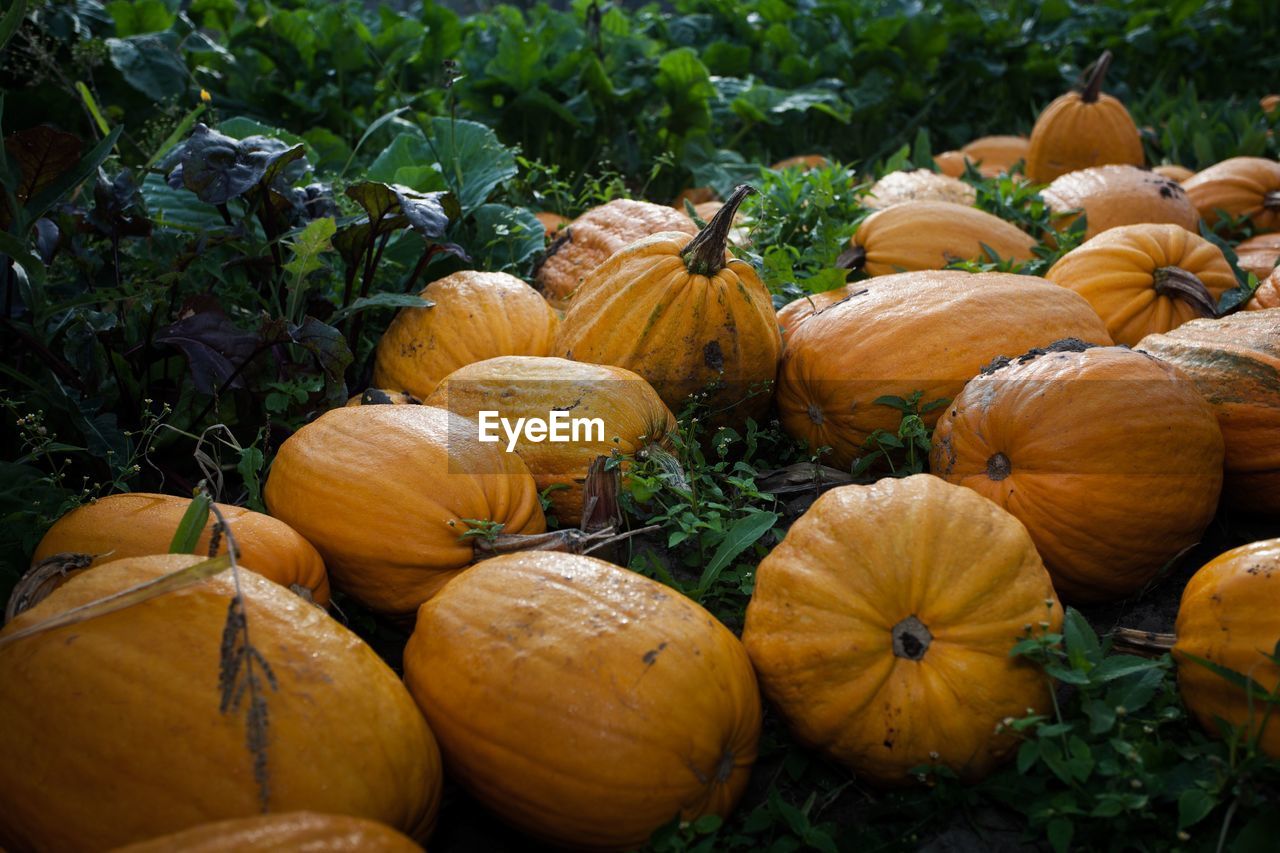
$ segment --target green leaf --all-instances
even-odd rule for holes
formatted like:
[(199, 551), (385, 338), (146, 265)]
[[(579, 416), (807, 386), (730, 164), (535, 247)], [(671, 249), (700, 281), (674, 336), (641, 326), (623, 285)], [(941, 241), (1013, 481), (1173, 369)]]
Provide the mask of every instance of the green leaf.
[(323, 217), (311, 221), (289, 241), (293, 252), (293, 258), (284, 265), (284, 269), (296, 280), (300, 280), (307, 275), (323, 266), (317, 257), (323, 252), (332, 249), (330, 241), (336, 231), (336, 221), (331, 217)]
[(1138, 672), (1155, 669), (1165, 669), (1165, 664), (1159, 659), (1150, 659), (1131, 655), (1119, 654), (1109, 656), (1090, 672), (1090, 679), (1095, 683), (1101, 683), (1111, 681)]
[(468, 215), (486, 201), (498, 185), (514, 177), (518, 171), (514, 151), (501, 143), (492, 129), (481, 123), (437, 117), (430, 121), (427, 143), (433, 160), (438, 163), (446, 185), (454, 191), (464, 215)]
[(1083, 615), (1074, 608), (1067, 608), (1064, 618), (1063, 636), (1067, 656), (1073, 668), (1087, 672), (1101, 660), (1102, 655), (1098, 637)]
[(0, 231), (0, 254), (8, 255), (22, 270), (33, 284), (42, 284), (45, 278), (45, 268), (42, 262), (28, 251), (26, 244), (7, 232)]
[(1199, 788), (1190, 788), (1180, 795), (1178, 801), (1178, 829), (1184, 829), (1197, 823), (1210, 814), (1217, 805), (1215, 798), (1205, 791)]
[(120, 71), (127, 83), (154, 100), (161, 101), (187, 91), (189, 73), (185, 63), (178, 53), (178, 42), (176, 34), (167, 32), (132, 36), (125, 38), (109, 38), (105, 39), (112, 65)]
[(475, 210), (467, 238), (459, 238), (474, 254), (473, 260), (479, 268), (494, 271), (508, 271), (516, 274), (545, 248), (545, 231), (533, 212), (523, 207), (512, 207), (502, 204), (485, 204)]
[(96, 175), (98, 169), (110, 154), (123, 129), (123, 126), (117, 126), (100, 143), (79, 159), (73, 168), (59, 174), (40, 189), (34, 195), (25, 205), (25, 213), (28, 222), (33, 222), (41, 217), (51, 207), (87, 180)]
[(209, 520), (211, 500), (207, 492), (202, 489), (193, 498), (179, 523), (169, 547), (168, 554), (194, 554), (199, 541)]
[(215, 206), (200, 201), (195, 194), (183, 189), (176, 189), (169, 186), (161, 176), (150, 172), (144, 177), (140, 188), (146, 207), (157, 227), (189, 231), (205, 231), (224, 227), (224, 222)]
[(176, 18), (170, 11), (164, 0), (115, 0), (107, 5), (107, 9), (115, 24), (115, 36), (125, 37), (167, 30), (172, 26)]
[(1033, 740), (1027, 740), (1022, 743), (1017, 754), (1016, 767), (1018, 773), (1024, 775), (1034, 766), (1040, 756), (1040, 745), (1039, 741)]
[(1074, 831), (1074, 825), (1070, 819), (1063, 817), (1058, 817), (1050, 820), (1046, 827), (1046, 834), (1051, 846), (1056, 853), (1065, 853), (1069, 850)]
[(429, 308), (434, 307), (434, 303), (424, 299), (416, 294), (382, 292), (358, 298), (347, 307), (334, 312), (329, 319), (330, 324), (336, 324), (347, 317), (360, 311), (380, 307), (411, 308)]
[(1131, 713), (1144, 707), (1151, 700), (1166, 674), (1160, 670), (1145, 670), (1116, 680), (1107, 694), (1106, 702), (1114, 708), (1124, 708), (1126, 713)]
[(1277, 837), (1280, 837), (1280, 811), (1274, 808), (1262, 812), (1244, 825), (1230, 847), (1231, 853), (1274, 853)]
[(27, 0), (15, 0), (0, 20), (0, 51), (3, 51), (20, 26), (26, 14), (27, 8)]
[(698, 586), (698, 594), (704, 594), (708, 590), (722, 571), (737, 557), (775, 526), (780, 516), (772, 512), (756, 512), (737, 519), (727, 530), (723, 539), (702, 573)]

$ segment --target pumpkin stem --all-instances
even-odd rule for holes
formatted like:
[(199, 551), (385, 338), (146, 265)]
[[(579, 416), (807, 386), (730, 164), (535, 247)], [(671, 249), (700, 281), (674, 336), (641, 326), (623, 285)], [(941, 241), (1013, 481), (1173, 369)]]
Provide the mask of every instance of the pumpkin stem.
[(488, 538), (475, 538), (473, 542), (476, 562), (498, 555), (531, 551), (546, 551), (579, 554), (585, 554), (637, 535), (660, 530), (659, 524), (619, 533), (613, 527), (591, 532), (587, 532), (577, 528), (568, 528), (537, 534), (501, 534)]
[(866, 260), (866, 251), (864, 247), (855, 243), (851, 243), (850, 247), (840, 254), (837, 258), (836, 263), (836, 267), (841, 269), (854, 270), (862, 268)]
[(681, 251), (681, 256), (685, 261), (689, 272), (696, 275), (713, 276), (725, 267), (725, 255), (728, 243), (728, 234), (739, 207), (747, 195), (757, 192), (751, 185), (742, 184), (736, 188), (726, 203), (720, 208), (712, 219)]
[(1108, 50), (1103, 52), (1086, 73), (1080, 99), (1085, 103), (1095, 103), (1100, 97), (1102, 84), (1113, 58), (1112, 53)]
[(42, 601), (60, 584), (61, 580), (86, 568), (100, 555), (94, 555), (70, 552), (61, 552), (50, 556), (41, 561), (24, 574), (14, 587), (8, 600), (4, 614), (4, 623), (8, 623), (14, 618)]
[(1196, 309), (1201, 316), (1208, 317), (1216, 316), (1217, 308), (1214, 299), (1200, 278), (1188, 271), (1175, 266), (1157, 268), (1154, 273), (1154, 286), (1157, 293), (1163, 296), (1182, 299)]
[(1011, 462), (1007, 455), (1001, 452), (997, 452), (990, 457), (987, 462), (987, 473), (989, 478), (993, 481), (1001, 481), (1007, 478), (1011, 472)]
[(1264, 194), (1263, 203), (1263, 207), (1268, 210), (1276, 211), (1280, 211), (1280, 190), (1273, 190)]
[(1132, 651), (1136, 653), (1151, 657), (1156, 657), (1171, 650), (1176, 642), (1176, 635), (1172, 633), (1160, 633), (1127, 628), (1118, 628), (1111, 635), (1114, 646)]
[(892, 647), (894, 655), (900, 658), (916, 661), (921, 660), (925, 655), (933, 639), (931, 632), (926, 627), (914, 614), (902, 620), (891, 629), (892, 639)]
[(580, 527), (585, 532), (590, 533), (607, 529), (616, 529), (623, 521), (618, 495), (621, 489), (621, 469), (616, 466), (609, 468), (607, 464), (611, 457), (600, 455), (590, 465), (584, 484), (584, 496)]

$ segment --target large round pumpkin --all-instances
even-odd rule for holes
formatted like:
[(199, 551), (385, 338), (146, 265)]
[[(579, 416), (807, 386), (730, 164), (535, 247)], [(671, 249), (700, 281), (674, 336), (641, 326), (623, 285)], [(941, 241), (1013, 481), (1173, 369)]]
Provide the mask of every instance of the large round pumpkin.
[(442, 378), (462, 365), (501, 355), (549, 355), (558, 323), (557, 315), (539, 294), (521, 280), (504, 273), (460, 271), (430, 283), (419, 295), (434, 304), (431, 308), (407, 308), (400, 311), (378, 343), (372, 381), (375, 388), (404, 391), (421, 399), (429, 395)]
[[(634, 454), (650, 445), (668, 445), (668, 436), (676, 427), (675, 418), (645, 379), (623, 368), (568, 361), (563, 359), (512, 356), (492, 359), (466, 366), (447, 376), (427, 403), (476, 420), (486, 411), (515, 423), (518, 418), (550, 419), (558, 412), (566, 423), (562, 428), (570, 441), (554, 441), (552, 436), (538, 436), (536, 441), (522, 433), (513, 446), (530, 470), (540, 491), (550, 488), (549, 496), (554, 512), (564, 526), (577, 526), (582, 516), (585, 478), (593, 461), (600, 455)], [(599, 419), (599, 429), (588, 423), (574, 435), (569, 419)], [(504, 449), (509, 445), (508, 435), (495, 428)]]
[(1250, 677), (1265, 690), (1274, 693), (1280, 683), (1280, 667), (1265, 657), (1273, 653), (1280, 635), (1276, 620), (1280, 609), (1280, 538), (1247, 544), (1224, 553), (1199, 569), (1184, 588), (1176, 623), (1176, 642), (1172, 652), (1178, 663), (1178, 684), (1183, 701), (1208, 732), (1221, 735), (1218, 719), (1246, 728), (1250, 737), (1258, 736), (1261, 751), (1280, 761), (1280, 726), (1273, 706), (1265, 731), (1257, 727), (1269, 710), (1256, 693), (1251, 700), (1244, 689), (1232, 683), (1193, 658), (1198, 658)]
[(1234, 157), (1206, 168), (1182, 183), (1190, 199), (1206, 222), (1213, 226), (1219, 219), (1219, 210), (1235, 217), (1247, 216), (1258, 231), (1269, 232), (1280, 230), (1280, 164), (1274, 160), (1255, 157)]
[(807, 295), (788, 303), (776, 312), (784, 343), (790, 334), (805, 320), (827, 307), (848, 298), (853, 294), (864, 289), (867, 282), (856, 282), (827, 291)]
[[(537, 269), (535, 279), (549, 303), (557, 309), (566, 309), (585, 276), (617, 252), (635, 241), (662, 232), (680, 232), (693, 237), (697, 230), (693, 222), (683, 210), (683, 203), (677, 208), (628, 199), (616, 199), (588, 211), (564, 228)], [(699, 201), (713, 200), (709, 196)], [(525, 353), (541, 355), (550, 353)]]
[[(125, 493), (112, 495), (80, 507), (59, 518), (39, 543), (32, 558), (33, 566), (54, 555), (67, 552), (92, 555), (97, 563), (124, 558), (166, 553), (192, 499), (169, 495), (148, 493)], [(228, 522), (241, 551), (240, 559), (270, 580), (298, 591), (305, 591), (312, 601), (323, 606), (329, 600), (329, 584), (322, 557), (306, 539), (283, 521), (237, 506), (218, 503), (217, 507)], [(216, 518), (211, 514), (195, 549), (196, 554), (207, 555)], [(222, 538), (219, 553), (226, 553), (226, 538)]]
[(1280, 308), (1280, 268), (1274, 271), (1264, 280), (1259, 285), (1245, 307), (1246, 310), (1255, 311)]
[(953, 177), (926, 169), (893, 171), (877, 181), (863, 200), (866, 206), (875, 209), (887, 209), (902, 203), (921, 201), (936, 201), (949, 202), (965, 206), (972, 205), (976, 199), (976, 191), (972, 186)]
[(332, 409), (284, 441), (274, 461), (263, 493), (270, 512), (307, 536), (324, 557), (334, 583), (372, 610), (393, 615), (408, 615), (476, 557), (473, 540), (464, 537), (474, 522), (496, 522), (506, 534), (541, 533), (546, 529), (535, 482), (517, 453), (507, 453), (499, 443), (480, 443), (478, 423), (432, 406), (363, 406)]
[(918, 201), (899, 204), (872, 214), (859, 225), (843, 260), (853, 269), (861, 269), (873, 276), (910, 271), (942, 269), (956, 260), (988, 260), (988, 248), (1000, 258), (1027, 262), (1034, 257), (1035, 240), (1015, 226), (989, 213), (972, 207), (940, 201)]
[(361, 818), (298, 811), (217, 821), (117, 849), (113, 853), (248, 853), (280, 853), (285, 850), (303, 853), (421, 853), (422, 848), (406, 836), (381, 823)]
[(1011, 647), (1030, 632), (1057, 631), (1063, 616), (1049, 578), (1026, 530), (1013, 516), (978, 495), (926, 474), (882, 480), (870, 486), (841, 486), (822, 495), (760, 564), (742, 636), (765, 692), (799, 739), (850, 766), (858, 777), (886, 786), (908, 783), (916, 766), (942, 764), (969, 781), (985, 776), (1018, 745), (1015, 737), (997, 733), (1000, 721), (1049, 707), (1050, 680), (1034, 666), (1010, 656)]
[(1260, 281), (1265, 279), (1280, 265), (1280, 232), (1257, 235), (1238, 244), (1235, 248), (1237, 256), (1237, 264), (1243, 271), (1253, 273)]
[(1226, 447), (1226, 483), (1223, 496), (1233, 507), (1280, 517), (1280, 308), (1268, 310), (1240, 312), (1218, 320), (1194, 320), (1166, 334), (1147, 336), (1137, 347), (1171, 364), (1190, 377), (1217, 413)]
[(1120, 347), (1091, 347), (1075, 342), (1001, 361), (969, 382), (940, 419), (934, 434), (929, 470), (950, 482), (969, 487), (1007, 509), (1026, 525), (1062, 597), (1081, 601), (1113, 599), (1137, 592), (1186, 547), (1195, 544), (1214, 515), (1222, 484), (1223, 442), (1213, 411), (1185, 375), (1155, 358)]
[(564, 319), (556, 344), (557, 354), (573, 360), (628, 368), (650, 382), (668, 407), (679, 414), (692, 394), (708, 392), (711, 407), (743, 416), (760, 413), (768, 404), (767, 386), (775, 377), (781, 341), (770, 296), (751, 264), (733, 257), (725, 250), (732, 219), (750, 187), (741, 187), (692, 242), (675, 232), (649, 236), (619, 251), (587, 276)]
[(1146, 223), (1169, 223), (1198, 234), (1199, 215), (1181, 185), (1175, 181), (1135, 167), (1126, 165), (1108, 165), (1070, 172), (1055, 179), (1041, 194), (1050, 209), (1060, 216), (1054, 226), (1064, 229), (1080, 215), (1068, 212), (1081, 209), (1086, 216), (1086, 239), (1118, 226)]
[[(896, 432), (901, 416), (896, 409), (874, 402), (882, 396), (909, 397), (915, 390), (923, 391), (921, 403), (956, 397), (966, 381), (997, 355), (1022, 352), (1067, 336), (1100, 343), (1111, 343), (1102, 322), (1083, 298), (1035, 277), (998, 273), (973, 274), (960, 271), (929, 271), (866, 280), (850, 297), (816, 312), (790, 333), (779, 373), (777, 400), (783, 429), (816, 450), (825, 446), (832, 448), (828, 464), (844, 467), (864, 453), (863, 444), (877, 428)], [(923, 417), (931, 426), (940, 414), (936, 409)]]
[(1046, 183), (1066, 173), (1090, 167), (1114, 163), (1141, 166), (1146, 160), (1139, 132), (1128, 111), (1119, 100), (1100, 91), (1111, 60), (1111, 54), (1107, 50), (1094, 65), (1081, 91), (1064, 94), (1056, 99), (1040, 113), (1031, 133), (1027, 155), (1026, 172), (1035, 182)]
[[(219, 674), (228, 649), (243, 648), (237, 635), (227, 647), (223, 632), (235, 586), (230, 571), (113, 613), (18, 639), (0, 649), (0, 845), (21, 850), (101, 850), (224, 818), (248, 817), (261, 812), (263, 791), (271, 811), (307, 809), (369, 818), (422, 839), (434, 820), (442, 785), (439, 755), (431, 732), (398, 677), (364, 642), (319, 609), (248, 569), (239, 572), (249, 640), (261, 657), (252, 664), (266, 710), (264, 763), (255, 772), (255, 754), (248, 749), (250, 695), (225, 709)], [(73, 608), (196, 564), (200, 556), (161, 555), (112, 561), (76, 577), (0, 631), (0, 639)], [(234, 686), (246, 677), (243, 660)]]
[(1197, 317), (1212, 316), (1223, 293), (1237, 286), (1235, 275), (1221, 250), (1213, 243), (1177, 225), (1141, 224), (1117, 227), (1100, 234), (1063, 256), (1045, 275), (1048, 280), (1077, 292), (1087, 300), (1107, 324), (1107, 329), (1116, 343), (1132, 346), (1148, 334), (1167, 331)]
[(451, 774), (482, 803), (519, 828), (561, 846), (584, 849), (630, 849), (642, 846), (654, 830), (678, 816), (691, 820), (703, 814), (728, 815), (744, 789), (755, 757), (761, 721), (760, 699), (749, 659), (736, 637), (703, 608), (669, 588), (633, 572), (591, 557), (534, 552), (489, 559), (455, 579), (422, 608), (405, 652), (406, 682), (439, 738)]

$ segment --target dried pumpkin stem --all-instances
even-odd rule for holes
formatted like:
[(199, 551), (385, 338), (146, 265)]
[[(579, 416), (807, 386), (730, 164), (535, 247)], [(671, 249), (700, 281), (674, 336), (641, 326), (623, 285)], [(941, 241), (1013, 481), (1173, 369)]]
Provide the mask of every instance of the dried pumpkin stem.
[(934, 636), (917, 616), (911, 615), (902, 620), (891, 628), (893, 654), (897, 657), (915, 661), (923, 659), (929, 648)]
[(1200, 278), (1188, 271), (1175, 266), (1157, 268), (1154, 273), (1154, 287), (1157, 293), (1163, 296), (1180, 299), (1194, 307), (1201, 316), (1212, 317), (1217, 314), (1216, 304), (1211, 294)]
[(864, 266), (867, 254), (865, 248), (855, 243), (838, 256), (836, 262), (836, 266), (841, 269), (854, 270), (860, 269)]
[(657, 530), (659, 526), (654, 525), (618, 534), (613, 527), (591, 532), (575, 528), (569, 528), (538, 534), (500, 534), (487, 538), (477, 538), (473, 540), (475, 562), (498, 555), (532, 551), (545, 551), (584, 554), (640, 534)]
[(1113, 58), (1112, 53), (1108, 50), (1102, 53), (1089, 70), (1085, 79), (1081, 94), (1081, 100), (1086, 103), (1094, 103), (1099, 99), (1103, 82)]
[(5, 609), (4, 620), (6, 624), (18, 615), (36, 605), (50, 594), (68, 574), (77, 572), (88, 567), (98, 555), (69, 552), (61, 552), (50, 556), (41, 561), (24, 574), (13, 589)]
[(1111, 634), (1114, 646), (1150, 656), (1158, 656), (1171, 650), (1176, 641), (1176, 635), (1172, 633), (1153, 632), (1127, 628), (1120, 628)]
[(725, 267), (725, 255), (728, 243), (728, 234), (739, 207), (747, 196), (757, 191), (751, 186), (745, 184), (737, 186), (729, 199), (717, 212), (713, 218), (680, 252), (690, 273), (698, 275), (713, 276)]
[(1276, 211), (1280, 211), (1280, 190), (1273, 190), (1264, 194), (1263, 201), (1263, 208), (1267, 210)]

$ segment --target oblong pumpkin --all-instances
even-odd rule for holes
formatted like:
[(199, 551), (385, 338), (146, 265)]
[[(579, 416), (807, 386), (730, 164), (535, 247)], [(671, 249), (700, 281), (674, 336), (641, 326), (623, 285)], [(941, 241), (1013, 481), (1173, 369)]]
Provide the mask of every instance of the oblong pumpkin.
[(422, 400), (407, 392), (375, 388), (369, 388), (360, 394), (354, 395), (348, 399), (347, 406), (370, 405), (392, 405), (421, 404)]
[(1195, 172), (1187, 167), (1175, 164), (1164, 164), (1152, 167), (1152, 172), (1163, 177), (1182, 183), (1187, 179), (1193, 176)]
[(1173, 180), (1127, 165), (1109, 165), (1070, 172), (1055, 179), (1041, 194), (1051, 210), (1058, 216), (1054, 226), (1063, 230), (1080, 215), (1067, 212), (1082, 209), (1086, 217), (1086, 239), (1118, 226), (1146, 223), (1169, 223), (1198, 234), (1199, 214), (1180, 184)]
[(1280, 307), (1269, 310), (1240, 312), (1217, 320), (1194, 320), (1166, 334), (1147, 336), (1137, 347), (1173, 365), (1190, 378), (1216, 411), (1226, 447), (1226, 482), (1223, 495), (1228, 504), (1244, 510), (1280, 516), (1280, 408)]
[(973, 163), (984, 177), (994, 177), (1009, 172), (1020, 162), (1025, 162), (1029, 153), (1029, 138), (1015, 135), (992, 135), (975, 139), (963, 146), (960, 150), (965, 159)]
[(1274, 271), (1263, 281), (1259, 285), (1244, 308), (1250, 311), (1255, 311), (1280, 308), (1280, 268)]
[(858, 291), (864, 289), (864, 282), (857, 282), (819, 293), (807, 295), (788, 303), (776, 312), (784, 343), (789, 334), (805, 320), (827, 307), (843, 300)]
[(957, 150), (943, 152), (934, 156), (933, 160), (938, 172), (948, 177), (959, 178), (964, 175), (966, 168), (966, 160), (963, 154)]
[(548, 355), (559, 322), (556, 314), (539, 294), (518, 278), (504, 273), (460, 271), (430, 283), (419, 295), (435, 304), (431, 308), (402, 308), (378, 342), (371, 384), (377, 388), (405, 391), (421, 400), (430, 394), (442, 378), (465, 364), (502, 355)]
[[(1082, 298), (1035, 277), (1001, 273), (973, 274), (961, 271), (929, 271), (864, 280), (852, 296), (812, 315), (790, 333), (780, 368), (776, 399), (783, 428), (814, 450), (827, 446), (832, 448), (828, 463), (842, 468), (864, 453), (863, 442), (878, 428), (896, 432), (901, 415), (893, 408), (874, 403), (878, 397), (893, 395), (906, 398), (919, 389), (923, 403), (956, 397), (966, 381), (997, 355), (1043, 346), (1063, 337), (1077, 337), (1091, 342), (1111, 343), (1101, 320)], [(936, 409), (922, 416), (932, 426), (940, 413)]]
[(1235, 248), (1237, 256), (1237, 265), (1246, 272), (1251, 272), (1261, 281), (1270, 276), (1280, 262), (1280, 233), (1270, 233), (1255, 236), (1238, 244)]
[(375, 821), (342, 815), (319, 814), (308, 810), (216, 821), (116, 849), (114, 853), (239, 853), (272, 853), (289, 850), (314, 853), (420, 853), (422, 847), (401, 833)]
[[(1247, 730), (1249, 738), (1259, 735), (1258, 726), (1268, 709), (1255, 694), (1251, 702), (1245, 691), (1192, 658), (1199, 658), (1248, 676), (1273, 694), (1280, 683), (1280, 668), (1264, 656), (1274, 650), (1277, 640), (1276, 614), (1280, 612), (1280, 538), (1248, 544), (1225, 552), (1199, 569), (1184, 588), (1177, 616), (1173, 654), (1178, 664), (1178, 685), (1184, 703), (1207, 731), (1221, 736), (1218, 718)], [(1269, 722), (1258, 741), (1262, 752), (1274, 759), (1280, 759), (1280, 728), (1273, 708)]]
[(383, 406), (334, 408), (292, 435), (279, 449), (263, 491), (270, 512), (303, 533), (323, 555), (334, 583), (370, 609), (391, 615), (408, 615), (476, 557), (472, 539), (460, 538), (469, 528), (467, 520), (501, 523), (504, 534), (540, 533), (546, 530), (534, 480), (517, 454), (505, 452), (499, 444), (479, 443), (477, 423), (431, 406)]
[[(219, 674), (224, 625), (235, 586), (230, 571), (119, 611), (23, 638), (0, 648), (0, 800), (0, 842), (10, 849), (101, 850), (224, 818), (249, 817), (262, 811), (253, 755), (246, 746), (247, 696), (237, 710), (220, 711)], [(319, 609), (246, 568), (239, 573), (250, 640), (272, 671), (274, 688), (257, 669), (267, 713), (266, 777), (267, 807), (278, 811), (310, 809), (374, 819), (421, 839), (434, 821), (442, 785), (439, 754), (431, 733), (399, 678), (364, 642)], [(0, 638), (75, 607), (195, 564), (203, 558), (189, 555), (163, 555), (115, 560), (73, 578), (0, 631)]]
[(1050, 680), (1032, 664), (1009, 656), (1011, 648), (1030, 631), (1057, 631), (1063, 616), (1048, 575), (1025, 529), (1013, 516), (975, 494), (926, 474), (900, 479), (885, 478), (869, 486), (845, 486), (826, 491), (790, 529), (785, 538), (760, 564), (742, 636), (767, 696), (782, 713), (797, 738), (850, 766), (859, 777), (884, 786), (910, 783), (912, 768), (942, 763), (970, 782), (985, 776), (1019, 745), (1014, 736), (997, 733), (1001, 720), (1050, 707)]
[(1010, 223), (979, 209), (942, 201), (916, 201), (896, 205), (873, 214), (862, 222), (853, 236), (845, 260), (853, 269), (862, 269), (871, 276), (922, 270), (940, 270), (957, 260), (987, 260), (987, 246), (1001, 259), (1013, 259), (1023, 262), (1033, 259), (1036, 240)]
[(630, 849), (642, 846), (654, 830), (677, 815), (688, 821), (705, 814), (728, 815), (744, 789), (755, 757), (761, 721), (760, 698), (750, 662), (738, 639), (703, 608), (660, 583), (592, 557), (532, 552), (489, 559), (455, 579), (421, 608), (404, 656), (406, 682), (438, 736), (452, 775), (482, 803), (519, 828), (554, 843), (580, 849)]
[(972, 205), (976, 200), (976, 190), (970, 185), (950, 176), (933, 172), (927, 169), (893, 171), (877, 181), (862, 201), (866, 206), (875, 209), (886, 209), (902, 203), (920, 201), (934, 201), (949, 202), (965, 206)]
[(1220, 162), (1201, 171), (1183, 183), (1189, 197), (1206, 223), (1212, 226), (1220, 219), (1218, 211), (1224, 211), (1233, 217), (1247, 216), (1258, 231), (1267, 232), (1280, 231), (1280, 163), (1273, 160), (1255, 157), (1235, 157)]
[(934, 433), (929, 470), (946, 481), (971, 488), (1010, 511), (1027, 527), (1060, 595), (1069, 600), (1090, 601), (1118, 598), (1137, 592), (1180, 552), (1197, 541), (1214, 516), (1222, 483), (1223, 439), (1212, 410), (1186, 376), (1158, 359), (1120, 347), (1084, 347), (1079, 342), (1002, 361), (972, 380), (945, 411)]
[(770, 169), (774, 171), (781, 171), (791, 168), (797, 168), (804, 171), (827, 166), (829, 162), (825, 156), (816, 154), (799, 155), (784, 159), (771, 165)]
[(1196, 317), (1212, 316), (1223, 293), (1237, 286), (1237, 280), (1221, 250), (1215, 244), (1177, 225), (1140, 224), (1111, 228), (1066, 254), (1045, 274), (1046, 279), (1082, 295), (1106, 323), (1108, 331), (1116, 343), (1133, 346), (1148, 334), (1169, 331)]
[[(59, 518), (38, 544), (32, 559), (33, 566), (58, 553), (78, 553), (97, 556), (92, 566), (117, 559), (166, 553), (183, 516), (191, 504), (190, 498), (150, 493), (123, 493), (108, 496), (77, 508)], [(240, 559), (265, 577), (285, 587), (305, 590), (314, 604), (326, 605), (330, 594), (328, 577), (320, 554), (302, 535), (277, 518), (237, 506), (219, 503), (215, 505), (228, 521), (241, 551)], [(194, 553), (207, 555), (216, 518), (211, 513)], [(218, 553), (226, 553), (226, 541), (224, 537)]]

